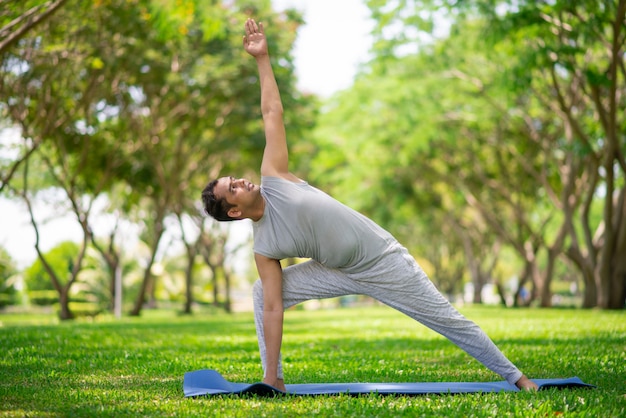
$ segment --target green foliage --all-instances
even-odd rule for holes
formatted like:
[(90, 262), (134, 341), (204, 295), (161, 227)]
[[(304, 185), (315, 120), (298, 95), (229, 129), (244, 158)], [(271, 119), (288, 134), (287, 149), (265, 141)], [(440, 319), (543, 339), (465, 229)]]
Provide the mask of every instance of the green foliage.
[[(301, 18), (296, 12), (272, 13), (270, 1), (230, 2), (190, 0), (102, 0), (63, 7), (2, 56), (0, 64), (0, 108), (9, 121), (21, 129), (21, 156), (36, 150), (29, 158), (26, 197), (42, 197), (36, 192), (53, 189), (63, 191), (84, 231), (89, 231), (91, 203), (105, 194), (116, 219), (129, 219), (141, 227), (140, 235), (149, 249), (146, 259), (152, 261), (159, 248), (167, 215), (188, 213), (196, 217), (200, 191), (211, 178), (222, 174), (257, 175), (264, 144), (256, 63), (243, 51), (241, 40), (245, 19), (252, 15), (262, 20), (268, 32), (276, 76), (284, 98), (289, 136), (300, 136), (313, 124), (314, 98), (300, 96), (295, 87), (291, 50)], [(12, 191), (24, 191), (23, 175), (11, 179)], [(6, 167), (26, 167), (17, 158), (7, 162)], [(104, 294), (91, 288), (92, 294)]]
[[(55, 275), (62, 280), (67, 280), (71, 275), (76, 257), (80, 250), (77, 243), (70, 241), (66, 241), (57, 245), (47, 253), (43, 254)], [(25, 283), (29, 291), (51, 290), (55, 290), (48, 273), (39, 257), (31, 266), (25, 270), (24, 275)]]
[[(624, 175), (624, 160), (610, 149), (624, 149), (624, 113), (623, 32), (612, 31), (622, 23), (624, 10), (599, 1), (572, 2), (499, 2), (489, 1), (443, 2), (423, 0), (401, 0), (389, 2), (367, 1), (375, 22), (373, 60), (364, 67), (352, 88), (333, 98), (326, 108), (315, 135), (320, 146), (311, 165), (314, 179), (343, 201), (375, 218), (417, 253), (432, 261), (436, 277), (454, 276), (456, 260), (446, 255), (464, 252), (468, 263), (484, 264), (494, 247), (509, 245), (522, 262), (538, 264), (548, 287), (553, 273), (547, 262), (572, 256), (572, 248), (578, 260), (586, 257), (577, 252), (601, 234), (598, 216), (589, 217), (581, 202), (588, 201), (594, 215), (596, 206), (613, 204), (607, 199), (601, 203), (605, 185), (617, 194)], [(614, 272), (615, 288), (621, 288), (620, 273)], [(602, 219), (606, 225), (620, 225), (618, 220)], [(437, 25), (448, 28), (445, 32), (433, 30)], [(582, 231), (588, 235), (579, 237), (574, 231)], [(595, 255), (592, 248), (581, 252)], [(584, 263), (596, 264), (588, 256)], [(580, 267), (581, 260), (568, 267)]]
[[(74, 181), (82, 193), (111, 188), (111, 182), (127, 181), (138, 194), (158, 199), (168, 194), (167, 206), (179, 202), (191, 207), (197, 199), (195, 192), (207, 182), (206, 174), (251, 165), (250, 172), (256, 172), (263, 147), (262, 129), (259, 113), (259, 92), (254, 61), (242, 51), (241, 40), (243, 23), (250, 12), (261, 16), (270, 35), (276, 75), (284, 97), (290, 135), (298, 135), (312, 123), (312, 102), (295, 91), (291, 49), (301, 17), (293, 12), (278, 16), (269, 11), (269, 2), (223, 4), (216, 1), (134, 1), (109, 0), (82, 4), (80, 8), (63, 8), (45, 25), (29, 37), (4, 60), (5, 94), (11, 104), (9, 114), (28, 130), (22, 134), (51, 142), (49, 158), (55, 169), (65, 163), (64, 173), (78, 173)], [(30, 89), (29, 85), (46, 83), (46, 91)], [(26, 61), (25, 72), (13, 72), (13, 68)]]
[(0, 247), (0, 309), (15, 302), (14, 298), (17, 292), (15, 285), (15, 279), (18, 272), (14, 261), (11, 256), (5, 248)]
[[(241, 50), (242, 23), (248, 15), (263, 19), (284, 104), (293, 171), (375, 219), (401, 239), (417, 256), (426, 258), (434, 279), (451, 292), (467, 277), (461, 255), (485, 265), (491, 263), (493, 250), (503, 243), (507, 256), (517, 251), (517, 260), (502, 259), (495, 272), (505, 279), (516, 274), (531, 247), (538, 267), (546, 267), (547, 248), (556, 244), (559, 231), (568, 220), (564, 205), (573, 204), (571, 227), (560, 256), (573, 249), (593, 256), (598, 248), (610, 248), (602, 240), (600, 226), (617, 224), (616, 219), (602, 219), (609, 168), (615, 170), (615, 191), (624, 187), (623, 157), (598, 169), (608, 149), (625, 150), (623, 34), (612, 43), (613, 29), (620, 29), (617, 3), (594, 0), (544, 2), (476, 0), (453, 2), (426, 0), (366, 1), (375, 22), (373, 60), (364, 67), (353, 87), (326, 103), (318, 119), (317, 100), (296, 91), (291, 50), (302, 17), (295, 11), (273, 14), (270, 1), (230, 2), (199, 0), (101, 0), (94, 2), (69, 2), (0, 57), (0, 110), (9, 122), (21, 128), (20, 156), (36, 148), (29, 160), (28, 184), (32, 191), (63, 189), (75, 204), (106, 194), (112, 212), (141, 226), (141, 236), (154, 256), (168, 215), (197, 212), (198, 193), (209, 179), (218, 175), (257, 176), (264, 143), (259, 107), (259, 87), (254, 61)], [(39, 1), (1, 2), (0, 23), (4, 25)], [(104, 298), (107, 280), (101, 273), (87, 292)], [(579, 276), (576, 263), (559, 263), (556, 275)], [(1, 145), (3, 175), (18, 160), (4, 157), (16, 152)], [(14, 190), (22, 190), (21, 175), (10, 180)], [(592, 203), (590, 217), (580, 205), (586, 198)], [(80, 221), (90, 221), (82, 205), (78, 204)]]
[[(551, 416), (622, 416), (626, 410), (624, 374), (626, 362), (623, 346), (626, 330), (623, 312), (556, 310), (509, 310), (498, 308), (472, 307), (461, 311), (481, 326), (512, 361), (532, 378), (578, 377), (598, 388), (541, 391), (537, 393), (499, 393), (446, 396), (339, 396), (262, 398), (231, 396), (183, 398), (182, 381), (185, 372), (208, 368), (217, 370), (233, 382), (252, 382), (260, 380), (261, 372), (252, 314), (244, 313), (229, 316), (213, 312), (203, 312), (199, 317), (180, 317), (171, 312), (148, 312), (143, 319), (124, 319), (120, 321), (105, 317), (58, 324), (44, 323), (41, 316), (0, 316), (0, 343), (7, 348), (0, 360), (0, 410), (7, 416), (39, 415), (88, 416), (225, 416), (240, 417), (275, 416), (293, 417), (306, 416), (408, 416), (540, 417)], [(500, 379), (445, 339), (389, 308), (373, 307), (365, 309), (347, 309), (316, 311), (290, 311), (286, 313), (283, 353), (287, 383), (348, 382), (492, 381)]]
[(17, 272), (16, 264), (9, 253), (6, 248), (0, 246), (0, 287), (4, 287), (8, 279)]

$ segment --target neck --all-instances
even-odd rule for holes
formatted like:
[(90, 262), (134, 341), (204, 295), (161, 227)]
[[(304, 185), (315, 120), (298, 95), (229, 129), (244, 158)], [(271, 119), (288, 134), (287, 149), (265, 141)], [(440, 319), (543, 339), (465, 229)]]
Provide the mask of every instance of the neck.
[(264, 214), (265, 204), (265, 200), (260, 194), (258, 204), (256, 204), (249, 217), (252, 221), (256, 222), (260, 220), (263, 216)]

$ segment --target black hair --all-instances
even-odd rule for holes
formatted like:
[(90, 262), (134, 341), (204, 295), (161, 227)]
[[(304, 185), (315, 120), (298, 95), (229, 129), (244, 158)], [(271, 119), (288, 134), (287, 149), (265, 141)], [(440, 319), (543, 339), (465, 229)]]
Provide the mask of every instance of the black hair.
[(215, 198), (214, 189), (219, 179), (215, 179), (206, 186), (202, 192), (202, 196), (203, 206), (206, 213), (219, 221), (233, 221), (238, 219), (229, 216), (228, 211), (235, 206), (227, 202), (225, 198)]

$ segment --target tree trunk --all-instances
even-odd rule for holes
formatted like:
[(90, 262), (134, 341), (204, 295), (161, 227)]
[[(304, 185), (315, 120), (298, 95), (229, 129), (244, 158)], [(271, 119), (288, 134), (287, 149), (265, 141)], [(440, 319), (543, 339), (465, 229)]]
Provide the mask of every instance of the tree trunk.
[(185, 301), (183, 309), (183, 314), (192, 314), (193, 294), (193, 268), (195, 257), (195, 251), (187, 246), (187, 264), (185, 272)]
[(74, 319), (74, 315), (71, 311), (69, 305), (69, 287), (63, 287), (59, 293), (59, 302), (60, 308), (59, 315), (59, 319), (64, 320), (69, 320)]
[(584, 257), (580, 250), (576, 245), (573, 245), (568, 248), (566, 253), (569, 259), (575, 264), (582, 275), (584, 286), (582, 308), (592, 308), (596, 306), (598, 298), (597, 293), (597, 288), (593, 268), (588, 258)]
[(608, 309), (622, 309), (626, 307), (626, 187), (621, 190), (619, 198), (617, 200), (617, 207), (614, 212), (615, 220), (614, 226), (616, 243), (611, 262), (610, 289), (608, 304)]
[(531, 299), (534, 300), (539, 299), (540, 306), (544, 308), (552, 306), (551, 292), (550, 287), (547, 282), (547, 278), (539, 269), (536, 259), (531, 262), (531, 274), (533, 286), (533, 290), (531, 292), (532, 296)]
[(222, 268), (224, 273), (225, 285), (225, 295), (224, 308), (227, 313), (231, 313), (232, 311), (230, 294), (231, 292), (231, 276), (230, 272), (228, 272), (224, 266)]
[(482, 304), (482, 291), (485, 281), (481, 273), (480, 262), (476, 259), (469, 234), (459, 225), (455, 222), (451, 222), (455, 230), (460, 237), (462, 242), (473, 287), (473, 293), (472, 304)]
[(558, 248), (550, 248), (548, 251), (548, 263), (544, 272), (543, 273), (543, 279), (541, 280), (543, 285), (540, 290), (541, 290), (541, 307), (548, 307), (552, 306), (552, 292), (551, 290), (552, 278), (554, 275), (554, 267), (556, 263), (556, 260), (561, 251), (561, 245), (559, 245)]
[(497, 290), (498, 296), (499, 294), (501, 304), (505, 307), (507, 306), (507, 302), (506, 297), (504, 286), (503, 287), (501, 280), (497, 280), (494, 282)]
[(593, 271), (588, 271), (583, 271), (583, 278), (585, 285), (582, 307), (588, 309), (593, 308), (597, 306), (598, 298), (598, 293), (595, 278)]
[(108, 309), (115, 313), (116, 317), (118, 316), (119, 304), (121, 304), (121, 293), (122, 289), (121, 284), (121, 261), (120, 263), (121, 256), (116, 251), (113, 244), (114, 234), (111, 234), (110, 238), (110, 242), (108, 250), (103, 249), (97, 242), (93, 236), (91, 240), (92, 244), (104, 259), (108, 269), (109, 275), (109, 289), (110, 297)]
[(217, 271), (218, 271), (217, 267), (213, 266), (211, 266), (211, 270), (213, 274), (213, 304), (215, 307), (219, 307), (219, 289), (218, 276)]
[(624, 307), (625, 290), (624, 279), (626, 272), (623, 268), (623, 262), (616, 260), (624, 258), (626, 245), (623, 244), (626, 218), (625, 211), (625, 186), (619, 191), (619, 195), (616, 200), (614, 194), (619, 184), (620, 173), (622, 178), (626, 172), (622, 142), (623, 138), (623, 106), (620, 102), (623, 90), (624, 43), (622, 33), (626, 16), (626, 1), (622, 0), (617, 3), (610, 33), (611, 46), (610, 53), (610, 61), (606, 74), (610, 84), (606, 90), (602, 92), (606, 99), (606, 106), (595, 96), (597, 110), (600, 114), (602, 125), (604, 129), (605, 154), (603, 160), (605, 179), (604, 221), (605, 225), (602, 250), (600, 257), (600, 265), (598, 269), (599, 280), (598, 304), (601, 308), (610, 309), (620, 309)]
[(121, 265), (118, 261), (115, 266), (114, 279), (115, 285), (114, 296), (113, 294), (114, 302), (114, 306), (113, 311), (116, 318), (122, 318), (122, 312), (123, 298), (122, 291), (123, 293), (122, 275), (122, 270)]
[(151, 279), (151, 271), (152, 261), (149, 265), (144, 272), (144, 276), (136, 299), (133, 308), (130, 313), (131, 316), (139, 316), (144, 305), (146, 301), (145, 298), (148, 287), (149, 282)]
[(530, 298), (528, 304), (539, 298), (541, 307), (550, 307), (551, 303), (550, 290), (545, 281), (546, 277), (540, 272), (537, 262), (537, 257), (538, 249), (530, 241), (526, 241), (524, 245), (524, 251), (525, 262), (527, 266), (526, 271), (531, 280), (532, 286)]
[(525, 290), (524, 286), (530, 279), (530, 265), (526, 262), (522, 273), (519, 280), (517, 289), (514, 295), (514, 299), (513, 304), (514, 307), (527, 306), (532, 302), (532, 296), (528, 296), (528, 297), (524, 294)]
[(162, 217), (159, 213), (157, 220), (156, 218), (155, 223), (154, 240), (151, 247), (151, 255), (145, 270), (143, 280), (133, 308), (130, 314), (132, 316), (139, 316), (146, 301), (146, 296), (153, 296), (152, 291), (154, 284), (154, 279), (152, 273), (152, 268), (156, 258), (156, 254), (164, 231)]
[(146, 293), (148, 295), (149, 295), (147, 303), (147, 307), (150, 309), (156, 309), (157, 307), (156, 291), (157, 285), (157, 281), (159, 277), (160, 276), (155, 276), (151, 271), (151, 277), (148, 283), (148, 287)]

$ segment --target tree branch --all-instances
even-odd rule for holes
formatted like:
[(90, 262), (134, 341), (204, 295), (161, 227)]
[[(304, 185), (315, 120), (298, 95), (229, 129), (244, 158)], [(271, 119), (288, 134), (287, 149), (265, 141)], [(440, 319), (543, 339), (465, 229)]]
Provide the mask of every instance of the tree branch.
[[(58, 0), (54, 1), (50, 0), (48, 3), (35, 7), (3, 27), (0, 31), (0, 38), (5, 38), (0, 43), (0, 54), (4, 52), (25, 35), (29, 31), (44, 21), (62, 6), (67, 0)], [(31, 19), (31, 17), (40, 9), (47, 6), (49, 7), (47, 10)], [(27, 22), (20, 28), (13, 32), (10, 32), (13, 27), (23, 22), (23, 20)]]

